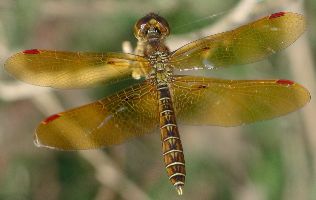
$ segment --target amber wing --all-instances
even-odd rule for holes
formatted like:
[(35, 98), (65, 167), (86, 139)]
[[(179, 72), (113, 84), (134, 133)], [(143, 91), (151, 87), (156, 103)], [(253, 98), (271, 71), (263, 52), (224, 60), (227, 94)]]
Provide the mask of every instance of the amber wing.
[(132, 137), (148, 134), (154, 132), (158, 127), (159, 118), (158, 113), (157, 95), (152, 85), (148, 84), (146, 81), (141, 84), (136, 85), (111, 96), (87, 105), (64, 112), (50, 116), (40, 124), (36, 130), (35, 139), (35, 143), (40, 146), (65, 150), (74, 150), (98, 148), (120, 143)]
[(174, 105), (178, 122), (181, 124), (202, 125), (234, 126), (277, 117), (294, 111), (305, 105), (310, 99), (310, 94), (303, 86), (288, 80), (225, 80), (201, 77), (181, 76), (177, 76), (175, 81), (172, 86)]
[(54, 51), (33, 49), (21, 52), (14, 55), (7, 60), (5, 64), (5, 69), (16, 78), (28, 83), (41, 86), (47, 86), (55, 88), (82, 88), (104, 84), (109, 84), (118, 82), (127, 79), (132, 78), (133, 74), (139, 77), (144, 76), (144, 69), (149, 65), (146, 59), (142, 57), (130, 54), (118, 53), (94, 53), (72, 52), (68, 52)]
[(287, 12), (279, 12), (281, 13), (276, 13), (251, 23), (240, 27), (234, 30), (209, 36), (190, 43), (184, 46), (172, 53), (170, 62), (174, 65), (175, 68), (182, 70), (209, 69), (220, 67), (227, 67), (233, 65), (245, 64), (257, 61), (263, 59), (272, 54), (289, 46), (305, 31), (306, 25), (304, 17), (299, 14)]

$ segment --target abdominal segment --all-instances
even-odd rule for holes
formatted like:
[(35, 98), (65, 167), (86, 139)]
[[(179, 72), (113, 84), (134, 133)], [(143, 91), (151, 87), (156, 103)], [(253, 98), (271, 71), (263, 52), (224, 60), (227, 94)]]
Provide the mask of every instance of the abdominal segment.
[(178, 189), (184, 185), (185, 181), (185, 164), (183, 150), (178, 129), (175, 116), (170, 93), (169, 89), (166, 85), (165, 87), (158, 87), (159, 106), (160, 116), (160, 126), (163, 155), (167, 173), (172, 184)]

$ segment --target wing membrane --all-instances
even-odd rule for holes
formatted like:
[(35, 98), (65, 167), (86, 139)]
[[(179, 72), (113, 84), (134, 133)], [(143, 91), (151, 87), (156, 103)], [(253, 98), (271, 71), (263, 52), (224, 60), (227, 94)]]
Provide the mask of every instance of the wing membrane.
[(301, 14), (280, 12), (271, 15), (258, 20), (254, 22), (240, 27), (234, 30), (209, 36), (190, 43), (184, 46), (172, 53), (171, 63), (177, 68), (181, 70), (206, 69), (210, 69), (220, 67), (227, 67), (233, 65), (245, 64), (257, 61), (267, 57), (268, 56), (291, 45), (304, 31), (306, 27), (306, 23), (304, 18)]
[(197, 125), (235, 126), (276, 117), (295, 111), (305, 105), (310, 99), (310, 94), (305, 88), (298, 84), (287, 80), (224, 80), (200, 77), (182, 76), (178, 76), (172, 86), (174, 103), (177, 119), (179, 123)]
[(42, 146), (65, 150), (89, 149), (103, 147), (120, 143), (134, 136), (139, 136), (151, 133), (158, 127), (158, 115), (157, 98), (153, 86), (144, 81), (142, 84), (134, 86), (111, 96), (90, 104), (57, 114), (50, 116), (39, 125), (36, 131), (35, 138), (35, 142), (38, 146)]
[(5, 65), (5, 69), (15, 77), (25, 82), (36, 85), (43, 86), (47, 86), (55, 88), (83, 88), (91, 86), (96, 86), (102, 84), (108, 84), (131, 78), (135, 73), (139, 73), (140, 77), (143, 69), (145, 69), (148, 63), (146, 59), (140, 56), (130, 54), (118, 53), (93, 53), (71, 52), (66, 52), (32, 49), (34, 50), (28, 50), (15, 54), (6, 61)]

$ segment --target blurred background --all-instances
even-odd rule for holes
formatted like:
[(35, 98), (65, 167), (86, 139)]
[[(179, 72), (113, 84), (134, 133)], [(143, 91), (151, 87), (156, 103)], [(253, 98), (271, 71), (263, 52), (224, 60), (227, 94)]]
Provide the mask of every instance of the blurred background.
[(230, 79), (290, 79), (300, 83), (310, 90), (312, 97), (311, 102), (301, 110), (280, 118), (234, 128), (181, 126), (180, 130), (186, 158), (187, 177), (183, 196), (179, 197), (167, 178), (162, 158), (160, 136), (156, 134), (133, 139), (123, 144), (100, 150), (73, 152), (64, 152), (34, 147), (33, 142), (33, 132), (40, 121), (48, 115), (91, 102), (118, 90), (121, 86), (86, 89), (82, 90), (57, 90), (27, 85), (14, 79), (0, 67), (0, 199), (8, 200), (37, 199), (53, 200), (58, 199), (76, 200), (159, 199), (271, 200), (316, 200), (316, 120), (316, 95), (315, 68), (316, 31), (315, 27), (316, 7), (316, 0), (230, 0), (220, 1), (198, 0), (152, 1), (130, 0), (45, 0), (0, 0), (0, 61), (2, 65), (9, 56), (19, 51), (32, 48), (77, 51), (93, 51), (97, 52), (122, 51), (123, 41), (129, 41), (133, 46), (137, 43), (133, 36), (132, 29), (136, 20), (149, 12), (157, 12), (168, 20), (172, 29), (172, 35), (167, 41), (172, 51), (186, 43), (204, 36), (232, 29), (246, 23), (278, 11), (291, 11), (304, 14), (309, 24), (307, 32), (289, 48), (265, 60), (253, 64), (216, 71), (207, 72), (207, 75)]

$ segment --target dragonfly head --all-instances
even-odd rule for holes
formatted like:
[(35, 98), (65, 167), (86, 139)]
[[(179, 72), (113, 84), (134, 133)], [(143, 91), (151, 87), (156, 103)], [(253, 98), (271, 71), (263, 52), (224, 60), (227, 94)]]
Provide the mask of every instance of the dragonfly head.
[(147, 41), (153, 39), (163, 39), (170, 34), (170, 30), (168, 22), (165, 19), (158, 15), (154, 13), (150, 13), (145, 16), (136, 22), (135, 26), (134, 27), (134, 34), (137, 39), (143, 41)]

